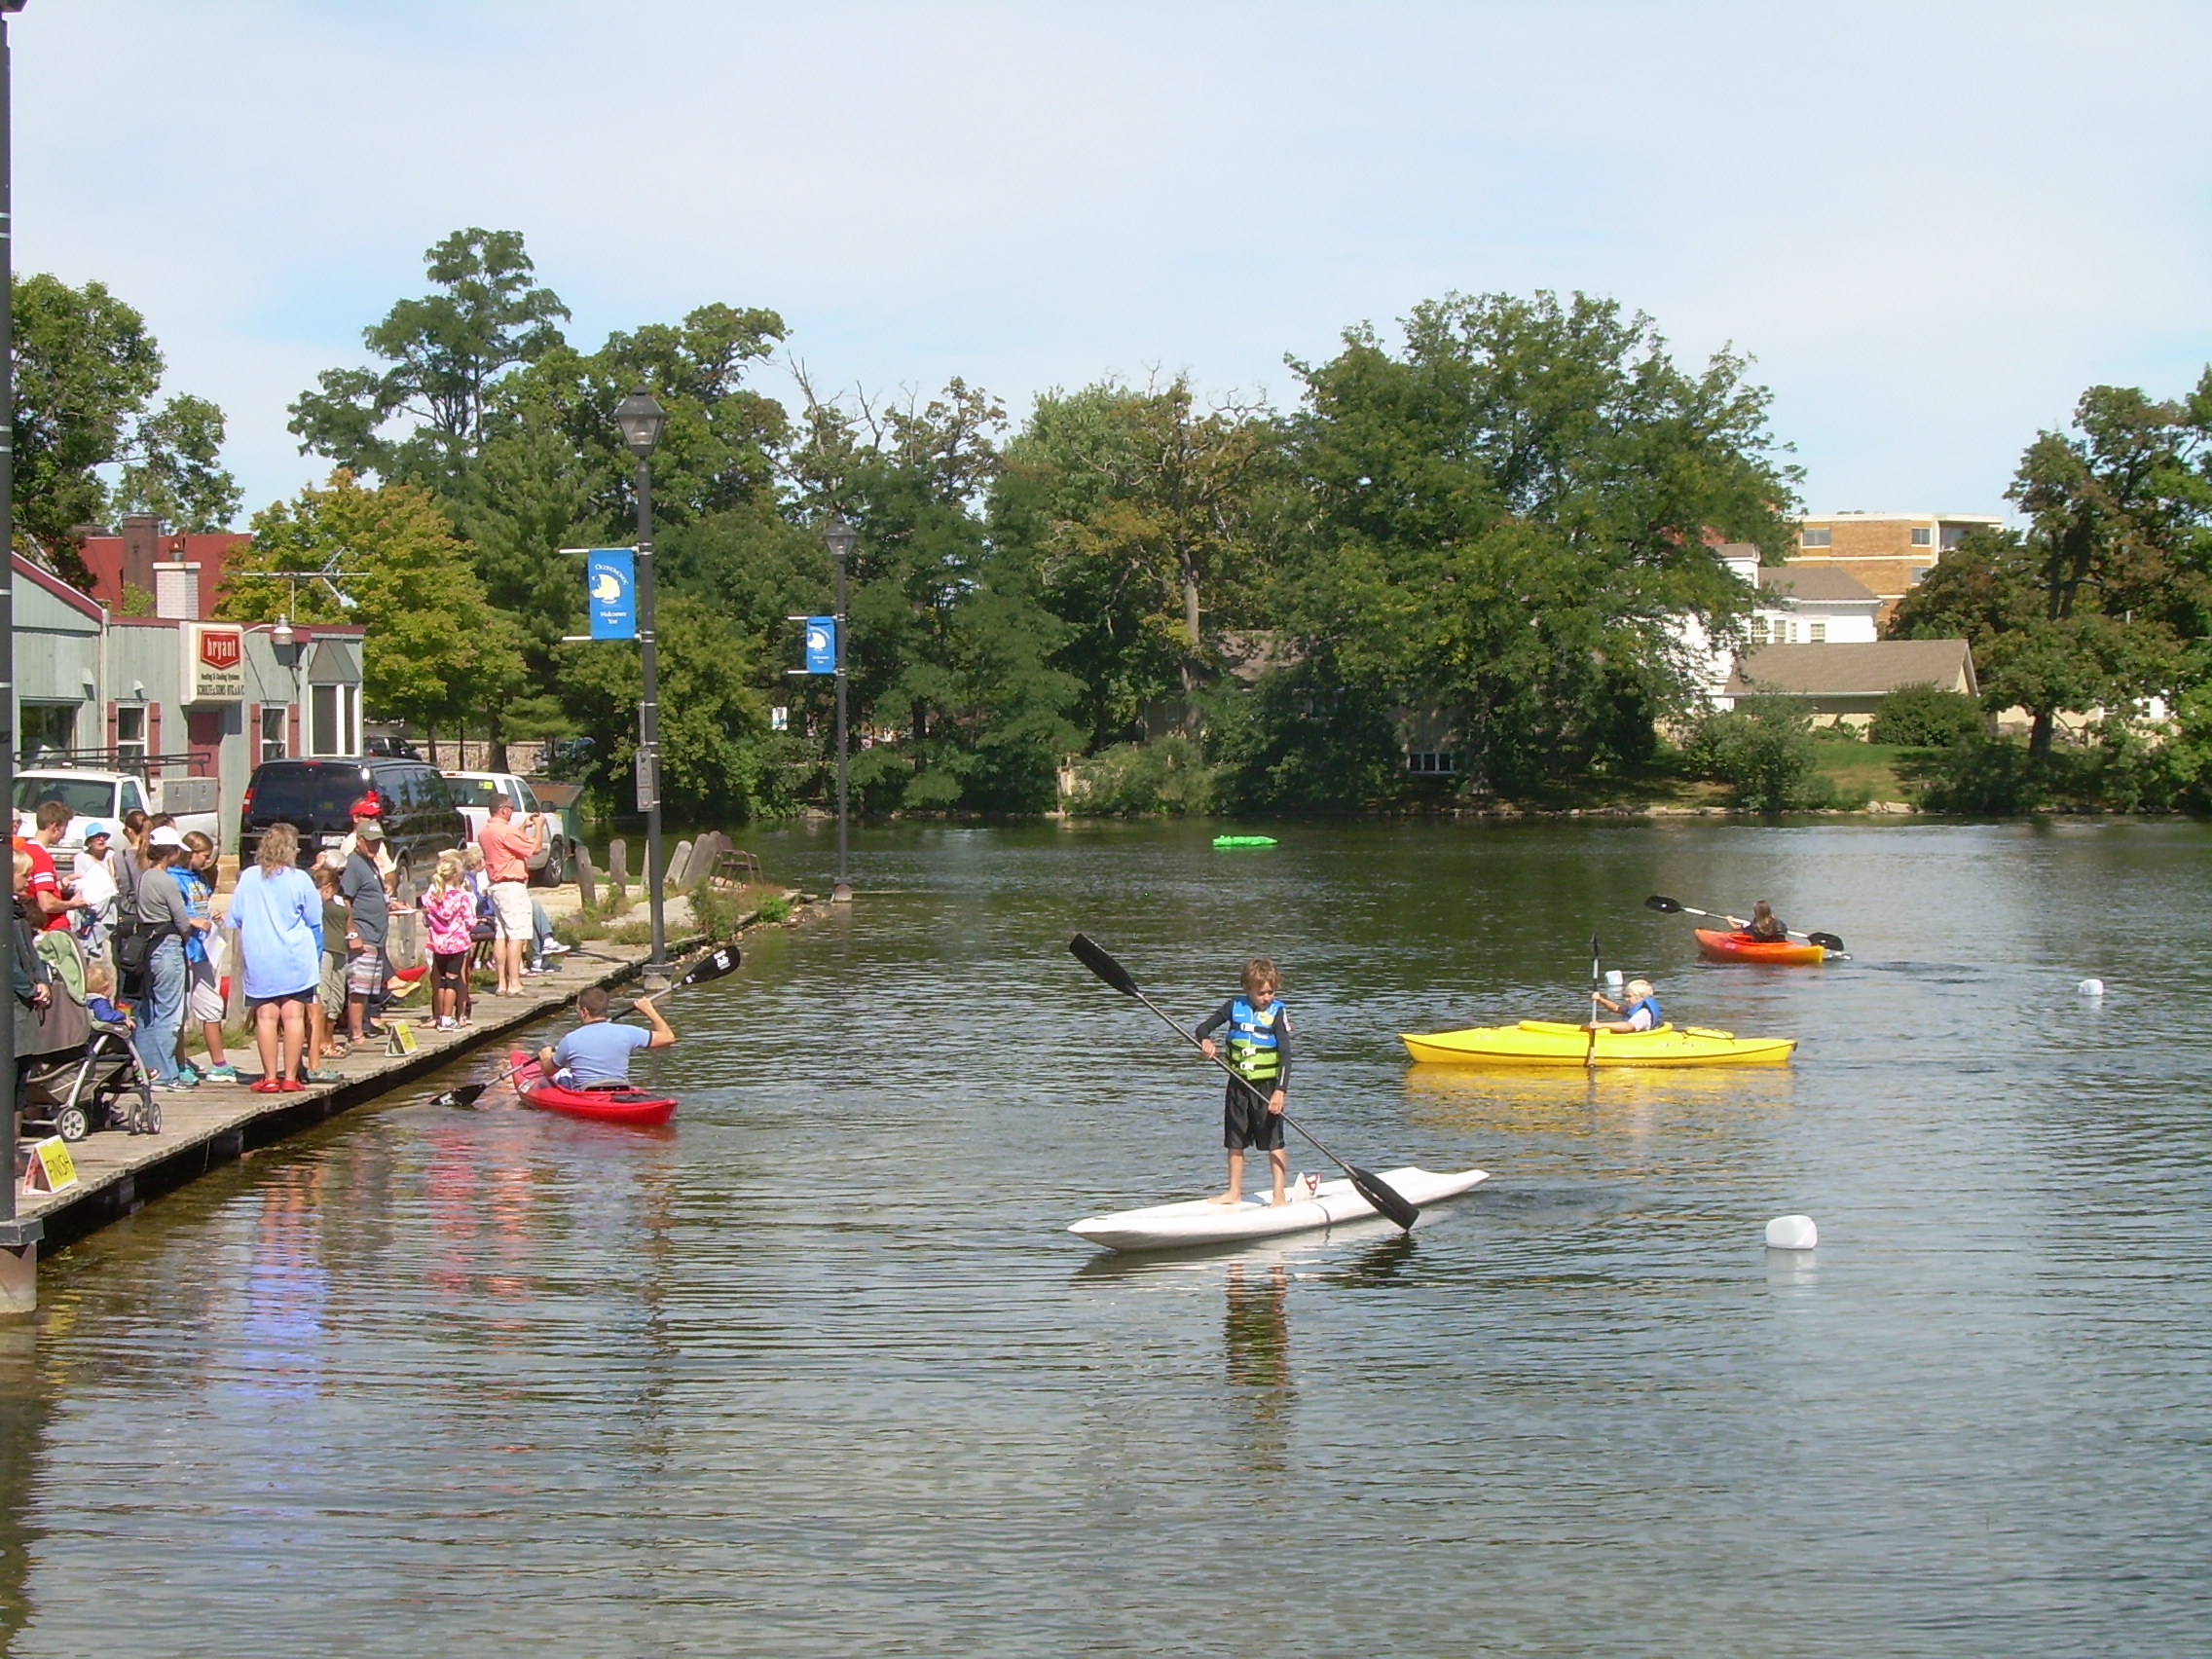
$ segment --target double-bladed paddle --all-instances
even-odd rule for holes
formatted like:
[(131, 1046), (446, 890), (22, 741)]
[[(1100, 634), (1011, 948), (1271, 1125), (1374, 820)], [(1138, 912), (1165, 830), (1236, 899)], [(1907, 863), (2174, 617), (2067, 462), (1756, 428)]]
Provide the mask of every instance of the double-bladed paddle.
[[(1281, 1121), (1346, 1172), (1356, 1192), (1378, 1212), (1408, 1231), (1415, 1225), (1420, 1210), (1377, 1175), (1347, 1163), (1285, 1113), (1281, 1114)], [(1070, 940), (1069, 949), (1095, 976), (1120, 993), (1141, 1002), (1188, 1043), (1204, 1054), (1203, 1044), (1144, 993), (1135, 980), (1116, 959), (1084, 934), (1078, 934)], [(1258, 1092), (1248, 1081), (1217, 1056), (1208, 1056), (1209, 1061), (1246, 1089)]]
[[(1721, 913), (1713, 912), (1686, 905), (1672, 898), (1652, 895), (1643, 902), (1645, 907), (1659, 913), (1670, 914), (1685, 913), (1709, 919), (1723, 920), (1739, 930), (1749, 925), (1745, 919)], [(1836, 935), (1825, 932), (1801, 933), (1786, 929), (1788, 937), (1801, 940), (1837, 954), (1845, 954), (1844, 941)]]
[[(633, 1012), (638, 1004), (654, 1000), (675, 990), (711, 981), (726, 976), (740, 965), (741, 953), (737, 945), (719, 947), (704, 957), (663, 990), (639, 999), (623, 1012)], [(535, 1056), (520, 1066), (513, 1067), (483, 1083), (464, 1085), (432, 1097), (429, 1105), (456, 1108), (472, 1108), (479, 1098), (493, 1087), (511, 1078), (534, 1060)]]

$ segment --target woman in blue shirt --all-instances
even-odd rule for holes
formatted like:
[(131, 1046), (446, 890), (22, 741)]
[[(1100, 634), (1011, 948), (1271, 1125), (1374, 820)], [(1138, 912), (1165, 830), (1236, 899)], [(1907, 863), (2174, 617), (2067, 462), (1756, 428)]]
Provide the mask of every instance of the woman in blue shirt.
[(256, 866), (241, 871), (228, 915), (239, 928), (245, 999), (255, 1014), (256, 1040), (264, 1074), (251, 1088), (258, 1092), (299, 1091), (306, 1087), (300, 1076), (308, 1004), (319, 991), (322, 904), (313, 879), (297, 866), (298, 832), (291, 825), (279, 823), (265, 830), (258, 844)]

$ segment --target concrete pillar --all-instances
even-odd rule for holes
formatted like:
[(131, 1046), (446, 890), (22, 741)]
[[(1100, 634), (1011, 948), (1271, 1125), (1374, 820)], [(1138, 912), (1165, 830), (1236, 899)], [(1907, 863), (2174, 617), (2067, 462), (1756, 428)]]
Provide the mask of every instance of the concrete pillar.
[(0, 1244), (0, 1316), (34, 1314), (37, 1308), (37, 1266), (38, 1248), (34, 1235), (33, 1241), (18, 1244)]
[(629, 884), (626, 841), (618, 838), (609, 842), (609, 879), (612, 886), (617, 892), (626, 890)]
[(575, 855), (577, 883), (582, 906), (587, 911), (596, 911), (598, 907), (596, 871), (588, 848), (579, 843)]
[(668, 887), (670, 891), (682, 891), (689, 886), (689, 867), (693, 854), (693, 842), (688, 839), (679, 841), (666, 866)]

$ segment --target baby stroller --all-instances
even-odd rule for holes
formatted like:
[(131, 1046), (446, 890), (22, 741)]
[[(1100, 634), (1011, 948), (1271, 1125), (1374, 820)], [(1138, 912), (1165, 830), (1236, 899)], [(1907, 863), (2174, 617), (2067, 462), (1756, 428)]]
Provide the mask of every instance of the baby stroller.
[(41, 1054), (24, 1061), (21, 1113), (24, 1130), (55, 1134), (69, 1142), (79, 1141), (97, 1128), (125, 1128), (133, 1134), (159, 1133), (162, 1120), (149, 1076), (124, 1026), (92, 1020), (90, 1037), (79, 1051)]

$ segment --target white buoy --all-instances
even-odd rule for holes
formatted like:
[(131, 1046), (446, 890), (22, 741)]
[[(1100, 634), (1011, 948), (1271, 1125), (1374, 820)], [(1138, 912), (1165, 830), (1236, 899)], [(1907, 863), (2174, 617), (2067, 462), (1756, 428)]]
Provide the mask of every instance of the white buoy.
[(1769, 1220), (1765, 1230), (1765, 1243), (1771, 1250), (1810, 1251), (1817, 1246), (1818, 1231), (1813, 1218), (1803, 1215), (1786, 1215)]
[(2105, 991), (2105, 984), (2100, 978), (2090, 977), (2080, 981), (2076, 988), (2078, 995), (2087, 998), (2101, 997)]
[(1604, 974), (1604, 981), (1608, 990), (1618, 992), (1622, 990), (1624, 982), (1624, 976), (1622, 971), (1616, 970), (1607, 970)]

